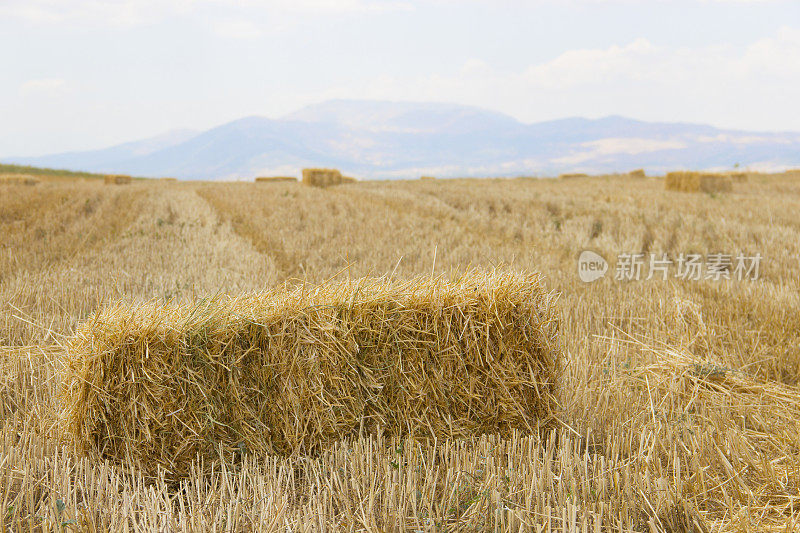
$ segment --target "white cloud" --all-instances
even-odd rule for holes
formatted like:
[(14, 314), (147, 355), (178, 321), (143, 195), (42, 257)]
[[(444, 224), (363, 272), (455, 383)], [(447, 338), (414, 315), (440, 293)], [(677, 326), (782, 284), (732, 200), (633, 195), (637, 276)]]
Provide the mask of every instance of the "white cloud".
[(255, 0), (73, 0), (69, 2), (58, 0), (5, 0), (0, 3), (0, 17), (44, 24), (78, 22), (82, 24), (106, 24), (116, 26), (132, 26), (158, 22), (168, 17), (186, 15), (204, 8), (224, 8), (232, 14), (317, 14), (322, 16), (339, 13), (354, 13), (393, 10), (410, 10), (414, 8), (410, 2), (394, 0), (272, 0), (267, 2)]
[[(360, 98), (429, 101), (449, 101), (497, 109), (529, 121), (568, 116), (596, 116), (620, 114), (651, 120), (680, 120), (709, 123), (723, 126), (772, 129), (797, 107), (793, 99), (800, 82), (800, 30), (784, 27), (771, 36), (759, 39), (745, 46), (722, 44), (695, 47), (659, 45), (643, 38), (603, 48), (566, 51), (548, 60), (515, 70), (500, 70), (478, 59), (467, 60), (450, 72), (439, 72), (411, 79), (392, 75), (378, 76), (335, 87), (328, 87), (304, 94), (306, 102), (334, 98)], [(787, 129), (800, 129), (799, 124)]]
[(23, 94), (52, 94), (58, 92), (66, 87), (66, 80), (59, 78), (42, 78), (29, 80), (21, 84), (18, 91)]
[(214, 32), (218, 35), (226, 38), (246, 40), (256, 40), (264, 34), (263, 29), (258, 24), (251, 20), (245, 19), (234, 19), (233, 18), (215, 21), (212, 27)]
[(642, 75), (642, 67), (658, 50), (646, 39), (640, 38), (623, 47), (615, 45), (605, 49), (583, 49), (567, 51), (550, 61), (529, 67), (521, 76), (528, 85), (554, 89), (583, 84), (600, 82), (609, 78), (623, 75), (635, 78)]
[(13, 18), (40, 24), (74, 22), (85, 24), (107, 24), (115, 26), (132, 26), (160, 20), (167, 16), (186, 13), (197, 4), (196, 0), (73, 0), (69, 2), (58, 0), (6, 0), (0, 6), (0, 15), (4, 18)]
[(636, 82), (647, 81), (671, 84), (705, 84), (734, 78), (751, 80), (761, 76), (766, 76), (800, 81), (800, 31), (784, 26), (775, 36), (755, 41), (742, 52), (730, 45), (714, 45), (697, 48), (656, 46), (646, 39), (640, 38), (622, 46), (614, 46), (604, 49), (585, 49), (568, 51), (547, 62), (529, 67), (522, 76), (529, 85), (553, 89), (626, 80)]

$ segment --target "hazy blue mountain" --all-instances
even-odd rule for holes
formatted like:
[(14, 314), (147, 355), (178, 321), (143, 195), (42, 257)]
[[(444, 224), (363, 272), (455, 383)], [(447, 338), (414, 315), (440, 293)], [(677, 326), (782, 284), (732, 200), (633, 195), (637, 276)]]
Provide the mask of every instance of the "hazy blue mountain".
[(800, 132), (751, 132), (723, 130), (709, 126), (683, 123), (654, 123), (613, 116), (597, 119), (569, 118), (526, 125), (504, 114), (473, 107), (443, 103), (404, 103), (350, 100), (333, 100), (304, 108), (279, 119), (248, 117), (202, 132), (174, 132), (168, 135), (94, 151), (8, 160), (13, 162), (79, 170), (126, 173), (143, 176), (171, 176), (188, 179), (248, 179), (258, 175), (281, 174), (299, 175), (300, 169), (307, 166), (333, 166), (348, 174), (368, 178), (412, 178), (427, 174), (444, 177), (481, 176), (552, 175), (564, 172), (616, 172), (642, 167), (652, 173), (681, 168), (706, 169), (730, 168), (736, 163), (758, 169), (775, 169), (800, 166)]
[(17, 162), (51, 168), (71, 169), (80, 168), (87, 170), (112, 173), (116, 172), (123, 173), (124, 162), (129, 161), (186, 141), (200, 132), (186, 129), (178, 129), (153, 137), (138, 141), (130, 142), (99, 150), (70, 152), (37, 157), (15, 158), (12, 162)]

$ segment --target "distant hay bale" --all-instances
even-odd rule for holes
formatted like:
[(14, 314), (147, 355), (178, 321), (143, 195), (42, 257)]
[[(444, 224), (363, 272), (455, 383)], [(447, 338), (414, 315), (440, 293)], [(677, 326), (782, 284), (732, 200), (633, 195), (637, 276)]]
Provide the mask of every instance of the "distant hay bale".
[(305, 185), (317, 187), (325, 187), (339, 185), (342, 183), (342, 177), (341, 172), (335, 169), (315, 168), (308, 168), (302, 170), (302, 183)]
[(104, 175), (104, 183), (107, 184), (120, 185), (131, 184), (131, 177), (127, 175)]
[(688, 178), (685, 178), (686, 175), (691, 174), (695, 174), (697, 173), (682, 171), (674, 171), (666, 174), (665, 179), (665, 186), (666, 190), (681, 191), (683, 190), (684, 181), (688, 181)]
[(559, 175), (559, 179), (567, 179), (580, 178), (584, 178), (589, 177), (589, 175), (585, 173), (567, 173)]
[(297, 178), (288, 176), (270, 176), (268, 177), (256, 177), (254, 182), (261, 183), (270, 183), (291, 182), (297, 182)]
[(20, 174), (9, 174), (0, 176), (0, 184), (11, 185), (17, 185), (34, 186), (38, 184), (39, 180), (32, 175)]
[(470, 272), (453, 278), (423, 278), (402, 282), (368, 278), (293, 290), (278, 289), (259, 295), (201, 300), (189, 305), (166, 307), (155, 304), (133, 309), (123, 305), (101, 312), (81, 325), (69, 346), (65, 373), (62, 377), (63, 428), (80, 450), (95, 452), (115, 462), (132, 460), (151, 474), (159, 465), (175, 476), (185, 475), (197, 454), (206, 459), (243, 450), (258, 454), (314, 455), (339, 440), (367, 432), (413, 436), (420, 439), (469, 437), (485, 433), (533, 432), (550, 424), (560, 360), (559, 321), (552, 295), (544, 290), (538, 274), (507, 271)]
[(159, 178), (159, 181), (166, 182), (176, 182), (178, 181), (177, 178), (169, 177), (162, 177), (164, 178)]
[(629, 172), (628, 176), (632, 178), (645, 178), (646, 174), (644, 169), (636, 169)]
[(684, 192), (728, 192), (732, 190), (732, 181), (730, 177), (726, 175), (688, 171), (680, 171), (678, 172), (671, 172), (666, 175), (665, 182), (665, 189), (670, 190)]
[(420, 179), (423, 180), (435, 180), (436, 178), (432, 176), (421, 176)]

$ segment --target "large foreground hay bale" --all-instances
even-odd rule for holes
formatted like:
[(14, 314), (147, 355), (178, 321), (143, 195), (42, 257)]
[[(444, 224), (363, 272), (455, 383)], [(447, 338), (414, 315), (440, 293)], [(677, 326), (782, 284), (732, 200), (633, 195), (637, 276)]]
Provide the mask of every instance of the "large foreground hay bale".
[(558, 321), (552, 295), (545, 292), (537, 274), (512, 272), (469, 273), (449, 280), (428, 278), (395, 283), (382, 279), (368, 279), (233, 298), (218, 298), (178, 307), (151, 305), (135, 309), (121, 306), (99, 313), (81, 326), (70, 346), (64, 385), (64, 427), (82, 450), (94, 450), (114, 461), (132, 459), (148, 471), (160, 465), (175, 475), (184, 475), (197, 454), (207, 459), (244, 449), (257, 454), (316, 454), (330, 444), (363, 431), (426, 438), (466, 437), (484, 433), (531, 432), (550, 423), (559, 361)]
[(730, 176), (710, 173), (702, 173), (690, 171), (681, 171), (677, 172), (671, 172), (666, 175), (665, 184), (665, 189), (670, 190), (684, 192), (727, 192), (732, 190), (732, 181)]
[(268, 176), (266, 177), (256, 177), (254, 182), (261, 183), (270, 183), (293, 182), (297, 182), (297, 178), (289, 176)]
[(302, 170), (302, 183), (305, 185), (319, 187), (325, 187), (342, 184), (342, 177), (341, 172), (335, 169), (315, 168), (308, 168)]
[(131, 184), (131, 177), (127, 175), (104, 175), (104, 183), (107, 184), (120, 185)]

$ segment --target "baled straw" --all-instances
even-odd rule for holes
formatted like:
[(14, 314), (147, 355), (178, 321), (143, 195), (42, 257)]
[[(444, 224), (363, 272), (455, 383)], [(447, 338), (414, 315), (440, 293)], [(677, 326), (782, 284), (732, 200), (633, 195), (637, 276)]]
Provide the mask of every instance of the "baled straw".
[(688, 171), (679, 171), (666, 174), (665, 185), (666, 190), (671, 190), (683, 192), (728, 192), (732, 190), (732, 181), (730, 176), (710, 173), (703, 173)]
[(131, 177), (127, 175), (104, 175), (104, 183), (109, 184), (122, 185), (131, 183)]
[(552, 295), (544, 291), (538, 274), (495, 271), (465, 274), (451, 279), (427, 278), (398, 283), (372, 278), (233, 298), (221, 297), (176, 307), (150, 305), (131, 310), (123, 305), (98, 314), (81, 326), (70, 346), (63, 390), (63, 425), (80, 449), (96, 451), (113, 461), (132, 460), (147, 471), (162, 466), (175, 476), (184, 475), (197, 454), (209, 460), (220, 453), (316, 454), (335, 441), (364, 432), (423, 438), (465, 437), (487, 433), (508, 435), (514, 430), (531, 432), (550, 424), (559, 362), (558, 322)]
[(567, 179), (580, 178), (584, 178), (589, 177), (589, 175), (585, 173), (565, 173), (559, 175), (559, 179)]
[(645, 178), (646, 174), (644, 169), (636, 169), (629, 172), (628, 176), (632, 178)]
[(264, 177), (256, 177), (254, 182), (263, 183), (269, 183), (290, 182), (297, 182), (297, 178), (289, 176), (266, 176)]
[(35, 177), (30, 175), (22, 174), (10, 174), (6, 175), (0, 175), (0, 185), (4, 184), (7, 185), (22, 185), (33, 186), (39, 183), (39, 180)]
[(308, 168), (302, 170), (302, 183), (305, 185), (319, 187), (326, 187), (341, 184), (343, 182), (341, 172), (335, 169), (317, 168)]

